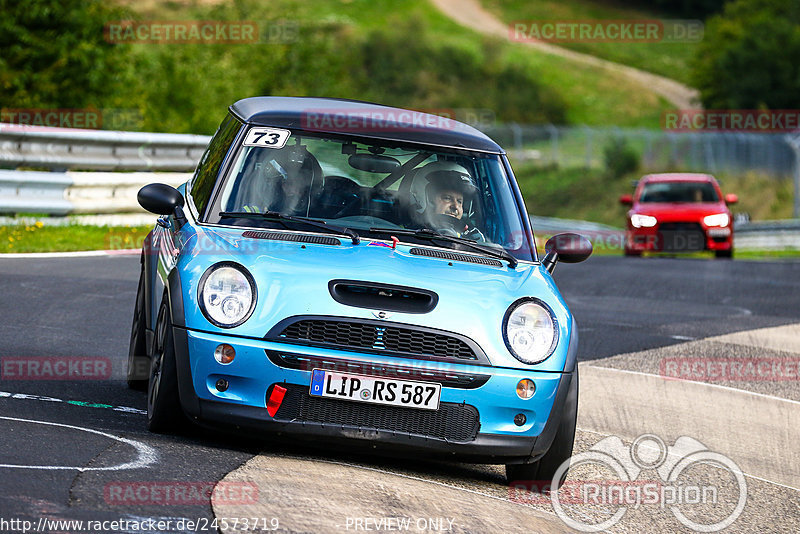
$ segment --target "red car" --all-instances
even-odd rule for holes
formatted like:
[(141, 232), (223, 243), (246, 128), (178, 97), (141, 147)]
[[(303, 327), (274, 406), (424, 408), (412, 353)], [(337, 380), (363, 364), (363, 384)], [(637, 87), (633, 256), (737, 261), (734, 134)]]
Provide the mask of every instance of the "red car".
[(640, 256), (644, 251), (677, 252), (714, 251), (717, 258), (731, 258), (733, 254), (733, 219), (728, 205), (738, 202), (738, 197), (733, 194), (722, 195), (719, 184), (713, 176), (705, 174), (687, 173), (646, 174), (638, 183), (633, 195), (628, 194), (620, 196), (620, 203), (631, 206), (627, 214), (627, 224), (624, 250), (625, 256)]

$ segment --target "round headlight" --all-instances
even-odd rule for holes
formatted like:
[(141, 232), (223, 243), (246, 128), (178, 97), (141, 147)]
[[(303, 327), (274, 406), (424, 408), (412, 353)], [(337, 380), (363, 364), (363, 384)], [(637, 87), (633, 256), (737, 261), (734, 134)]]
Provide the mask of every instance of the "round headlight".
[(534, 300), (524, 300), (513, 304), (507, 313), (504, 329), (506, 343), (511, 353), (523, 363), (532, 364), (538, 363), (549, 357), (555, 347), (557, 339), (556, 323), (549, 309), (539, 302)]
[(199, 286), (199, 301), (202, 310), (207, 319), (215, 325), (228, 328), (237, 326), (243, 323), (248, 319), (254, 308), (256, 297), (255, 285), (249, 272), (240, 265), (230, 262), (216, 264), (209, 268), (202, 277)]

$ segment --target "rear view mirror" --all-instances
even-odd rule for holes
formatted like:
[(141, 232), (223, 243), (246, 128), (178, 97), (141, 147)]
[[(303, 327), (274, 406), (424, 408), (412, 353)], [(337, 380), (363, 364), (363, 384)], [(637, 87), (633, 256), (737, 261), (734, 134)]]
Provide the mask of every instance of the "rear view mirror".
[(729, 193), (724, 196), (725, 203), (731, 205), (729, 204), (734, 204), (738, 202), (738, 195)]
[(546, 254), (542, 262), (546, 269), (552, 273), (558, 260), (567, 263), (578, 263), (584, 261), (591, 255), (593, 248), (592, 243), (585, 237), (579, 234), (571, 233), (561, 233), (552, 237), (546, 242), (545, 247)]
[(373, 173), (390, 173), (400, 166), (399, 160), (389, 156), (370, 154), (353, 154), (347, 159), (350, 166), (358, 170)]
[(632, 195), (628, 194), (624, 194), (620, 196), (619, 201), (621, 204), (626, 205), (631, 205), (633, 204), (633, 200)]

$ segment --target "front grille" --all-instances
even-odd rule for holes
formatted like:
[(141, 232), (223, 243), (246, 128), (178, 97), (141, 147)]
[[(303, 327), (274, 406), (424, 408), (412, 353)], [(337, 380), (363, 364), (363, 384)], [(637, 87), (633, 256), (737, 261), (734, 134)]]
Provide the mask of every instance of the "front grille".
[(476, 347), (461, 336), (421, 327), (402, 327), (389, 323), (376, 321), (329, 319), (298, 319), (283, 327), (275, 341), (293, 341), (301, 343), (350, 350), (391, 353), (396, 355), (426, 359), (439, 359), (451, 361), (486, 361), (485, 357)]
[(304, 422), (338, 426), (364, 430), (382, 431), (443, 440), (454, 442), (469, 442), (475, 439), (480, 427), (479, 413), (475, 407), (467, 404), (441, 403), (438, 410), (426, 410), (373, 404), (309, 396), (307, 387), (291, 384), (280, 384), (287, 389), (280, 407), (275, 416), (276, 420), (291, 422)]
[(656, 249), (660, 251), (671, 252), (684, 252), (701, 251), (706, 248), (706, 238), (701, 226), (697, 223), (664, 223), (659, 226)]

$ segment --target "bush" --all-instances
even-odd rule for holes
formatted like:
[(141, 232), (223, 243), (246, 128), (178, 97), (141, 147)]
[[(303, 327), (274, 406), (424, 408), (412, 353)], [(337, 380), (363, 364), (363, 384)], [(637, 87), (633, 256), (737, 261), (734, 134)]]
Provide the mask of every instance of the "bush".
[(613, 178), (617, 178), (635, 172), (639, 169), (641, 161), (640, 155), (630, 146), (625, 138), (619, 136), (611, 139), (608, 144), (604, 147), (604, 159), (607, 175)]
[(706, 27), (705, 38), (698, 48), (692, 66), (692, 83), (700, 90), (702, 103), (706, 109), (793, 109), (797, 107), (797, 96), (800, 90), (800, 3), (781, 0), (736, 0), (726, 5), (724, 13), (711, 18)]
[(104, 41), (104, 25), (109, 21), (127, 17), (125, 11), (108, 6), (99, 0), (0, 0), (0, 103), (5, 108), (101, 108), (110, 103), (114, 93), (127, 83), (123, 80), (128, 47)]

